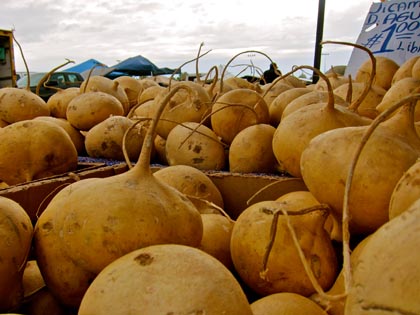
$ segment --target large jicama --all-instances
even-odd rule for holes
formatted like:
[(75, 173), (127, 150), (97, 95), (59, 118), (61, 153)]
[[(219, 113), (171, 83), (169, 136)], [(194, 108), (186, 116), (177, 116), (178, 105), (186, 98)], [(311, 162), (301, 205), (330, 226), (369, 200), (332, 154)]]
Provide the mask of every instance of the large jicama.
[(236, 88), (221, 95), (212, 106), (211, 122), (211, 126), (213, 130), (225, 143), (230, 144), (235, 136), (242, 130), (252, 125), (269, 122), (269, 113), (267, 105), (261, 94), (253, 90), (245, 88)]
[[(188, 86), (193, 92), (189, 93), (184, 90), (180, 90), (176, 93), (162, 113), (156, 132), (161, 136), (166, 139), (172, 129), (181, 123), (188, 122), (193, 122), (200, 123), (211, 111), (211, 99), (205, 88), (197, 83), (187, 81), (182, 83)], [(172, 87), (166, 90), (165, 92), (158, 94), (154, 100), (155, 106), (171, 91)]]
[(399, 66), (392, 79), (391, 85), (400, 80), (401, 79), (408, 77), (412, 77), (413, 75), (413, 71), (412, 71), (414, 66), (420, 58), (420, 56), (418, 55), (414, 55), (414, 56), (408, 59)]
[(71, 139), (77, 151), (79, 156), (81, 156), (85, 154), (85, 147), (84, 143), (85, 139), (84, 135), (77, 129), (70, 124), (65, 118), (61, 118), (50, 116), (40, 116), (33, 119), (37, 120), (41, 120), (54, 123), (61, 127), (67, 132)]
[(124, 107), (118, 99), (112, 95), (101, 91), (91, 91), (82, 93), (72, 99), (67, 106), (66, 113), (67, 120), (76, 128), (83, 131), (87, 131), (99, 123), (111, 116), (116, 115), (124, 115)]
[(251, 307), (254, 315), (301, 315), (305, 314), (316, 315), (329, 315), (320, 306), (313, 301), (306, 297), (299, 294), (287, 292), (280, 293), (275, 293), (261, 298), (251, 303)]
[(233, 270), (233, 266), (230, 248), (230, 242), (232, 230), (235, 222), (227, 216), (215, 213), (202, 213), (201, 215), (203, 223), (203, 236), (200, 244), (198, 248), (202, 250), (216, 258), (226, 266), (229, 270)]
[[(405, 171), (415, 163), (420, 154), (420, 141), (414, 126), (414, 104), (419, 97), (419, 94), (403, 99), (385, 112), (378, 116), (370, 126), (352, 127), (345, 127), (324, 132), (313, 138), (301, 154), (301, 170), (303, 180), (318, 201), (329, 204), (334, 212), (340, 216), (342, 212), (345, 185), (347, 178), (347, 170), (352, 163), (353, 155), (364, 134), (375, 128), (375, 130), (367, 141), (367, 145), (361, 155), (353, 176), (354, 187), (351, 192), (349, 203), (349, 212), (351, 217), (350, 229), (353, 233), (362, 234), (368, 234), (373, 232), (388, 220), (388, 212), (390, 197), (395, 186)], [(400, 105), (405, 104), (392, 117), (382, 121)], [(379, 122), (383, 123), (376, 127)]]
[(413, 202), (420, 198), (420, 186), (418, 185), (420, 170), (420, 160), (417, 160), (403, 175), (396, 184), (394, 189), (391, 195), (389, 206), (389, 219), (392, 219), (402, 213), (410, 207)]
[(48, 315), (52, 314), (57, 315), (65, 315), (69, 313), (62, 304), (61, 305), (58, 301), (46, 286), (36, 260), (33, 259), (28, 261), (25, 267), (23, 275), (24, 302), (20, 310), (23, 314), (40, 315)]
[(48, 100), (47, 105), (50, 111), (50, 115), (54, 117), (66, 119), (67, 117), (67, 109), (68, 105), (72, 99), (80, 94), (80, 88), (76, 87), (72, 87), (65, 89), (61, 90), (53, 94)]
[(29, 216), (23, 208), (18, 203), (11, 199), (0, 196), (0, 280), (0, 312), (16, 311), (22, 305), (24, 297), (23, 278), (23, 274), (31, 247), (33, 231), (33, 226)]
[(80, 91), (83, 93), (92, 92), (101, 92), (106, 93), (113, 96), (118, 99), (122, 106), (124, 110), (124, 114), (128, 113), (130, 109), (130, 102), (124, 88), (120, 85), (118, 81), (109, 79), (109, 78), (97, 75), (88, 77), (85, 81), (83, 81), (80, 87)]
[(225, 146), (218, 138), (215, 132), (208, 127), (197, 122), (185, 122), (174, 127), (168, 134), (165, 145), (166, 158), (169, 165), (175, 165), (179, 164), (188, 165), (203, 170), (222, 170), (225, 166)]
[(104, 158), (114, 160), (124, 160), (126, 156), (130, 161), (134, 160), (139, 156), (142, 144), (146, 133), (148, 121), (141, 121), (138, 123), (129, 118), (124, 116), (117, 115), (115, 116), (111, 116), (91, 128), (85, 135), (85, 146), (87, 154), (91, 157), (98, 158)]
[(242, 288), (231, 272), (220, 262), (215, 258), (199, 249), (181, 245), (169, 244), (162, 244), (139, 249), (127, 254), (108, 265), (97, 277), (90, 286), (82, 300), (78, 315), (106, 315), (111, 314), (115, 315), (138, 314), (148, 315), (165, 314), (192, 314), (219, 315), (223, 314), (236, 315), (253, 315), (250, 306)]
[(420, 314), (420, 301), (419, 297), (420, 287), (420, 259), (418, 250), (420, 223), (420, 203), (419, 198), (403, 213), (386, 223), (371, 235), (353, 264), (352, 279), (345, 305), (345, 315), (377, 315), (400, 314)]
[[(273, 137), (273, 151), (276, 158), (281, 167), (290, 174), (296, 177), (302, 177), (300, 164), (301, 154), (311, 140), (316, 136), (326, 131), (347, 126), (355, 126), (366, 125), (370, 123), (370, 119), (363, 117), (352, 111), (346, 106), (335, 104), (333, 91), (328, 79), (321, 72), (320, 75), (327, 83), (328, 87), (328, 101), (322, 102), (303, 107), (286, 116), (278, 125)], [(302, 68), (307, 66), (301, 66)]]
[[(40, 269), (45, 277), (46, 284), (59, 281), (75, 283), (79, 279), (67, 278), (75, 274), (56, 273), (55, 260), (64, 256), (74, 265), (70, 266), (82, 276), (81, 283), (86, 283), (86, 277), (90, 274), (96, 275), (109, 263), (133, 250), (154, 244), (171, 243), (199, 246), (202, 235), (202, 222), (200, 214), (188, 198), (172, 187), (155, 178), (150, 167), (150, 159), (157, 120), (172, 95), (179, 89), (184, 88), (190, 90), (188, 86), (179, 84), (164, 98), (144, 140), (138, 162), (129, 170), (121, 174), (105, 178), (81, 180), (64, 188), (57, 193), (40, 216), (38, 220), (35, 235), (36, 252), (44, 257), (39, 263)], [(83, 292), (79, 287), (72, 287), (77, 293), (73, 300), (66, 303), (76, 306)], [(63, 286), (63, 292), (53, 291), (63, 299), (71, 294), (70, 289)], [(59, 275), (60, 279), (54, 278)]]
[[(382, 56), (375, 56), (376, 62), (376, 75), (374, 79), (374, 84), (386, 90), (388, 90), (391, 86), (394, 75), (399, 68), (399, 65), (392, 59), (388, 57)], [(368, 83), (372, 74), (372, 62), (368, 59), (361, 64), (356, 73), (355, 81), (358, 82)]]
[(37, 95), (29, 90), (10, 87), (5, 87), (0, 89), (0, 119), (8, 123), (12, 123), (24, 120), (28, 120), (40, 116), (50, 116), (50, 111), (45, 101)]
[[(164, 167), (154, 172), (154, 176), (161, 181), (175, 188), (179, 191), (187, 196), (196, 206), (200, 213), (215, 212), (215, 208), (224, 208), (223, 198), (221, 192), (208, 175), (201, 170), (191, 166), (179, 164), (180, 165), (175, 165)], [(220, 212), (216, 209), (216, 213)]]
[(260, 296), (264, 296), (275, 293), (284, 292), (292, 292), (306, 296), (310, 295), (316, 291), (310, 276), (305, 271), (307, 266), (322, 289), (329, 288), (336, 278), (337, 272), (337, 258), (329, 234), (323, 227), (328, 214), (323, 205), (303, 209), (299, 209), (292, 200), (282, 202), (268, 200), (255, 203), (244, 210), (236, 220), (232, 231), (231, 242), (231, 252), (232, 260), (236, 270), (244, 283)]
[(31, 120), (19, 121), (0, 129), (0, 180), (12, 185), (76, 170), (78, 163), (78, 154), (74, 144), (66, 131), (60, 126), (49, 121), (34, 119)]
[[(401, 99), (413, 93), (420, 88), (420, 80), (413, 77), (407, 77), (399, 80), (394, 83), (387, 91), (378, 105), (377, 103), (376, 109), (380, 114), (389, 108), (395, 103)], [(415, 113), (415, 120), (420, 122), (420, 106), (416, 106)], [(420, 101), (416, 102), (420, 105)]]
[(230, 172), (245, 173), (274, 173), (278, 171), (278, 164), (273, 152), (272, 145), (273, 136), (276, 129), (272, 126), (268, 124), (257, 124), (248, 127), (240, 131), (235, 137), (230, 145), (228, 154), (229, 160), (229, 168)]

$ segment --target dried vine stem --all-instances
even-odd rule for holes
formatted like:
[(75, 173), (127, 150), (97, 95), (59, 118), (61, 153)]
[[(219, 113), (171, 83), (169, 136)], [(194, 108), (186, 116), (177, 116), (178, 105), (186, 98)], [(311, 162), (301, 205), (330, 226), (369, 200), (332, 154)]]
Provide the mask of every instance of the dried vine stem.
[(323, 41), (322, 40), (321, 45), (326, 44), (335, 44), (351, 46), (362, 50), (366, 52), (369, 56), (371, 62), (372, 68), (370, 75), (369, 80), (365, 86), (365, 88), (361, 94), (355, 101), (350, 104), (348, 108), (351, 110), (356, 112), (358, 108), (368, 94), (373, 84), (374, 80), (376, 76), (376, 59), (371, 50), (366, 47), (361, 45), (348, 42), (334, 41)]
[(278, 220), (280, 215), (285, 216), (286, 223), (293, 240), (294, 245), (298, 252), (299, 257), (303, 265), (305, 271), (312, 285), (317, 293), (323, 298), (330, 301), (343, 299), (346, 295), (345, 294), (333, 295), (326, 294), (316, 279), (301, 247), (297, 236), (290, 220), (290, 216), (304, 215), (316, 211), (321, 211), (326, 215), (330, 212), (330, 208), (326, 203), (313, 206), (295, 211), (288, 211), (282, 208), (278, 209), (263, 209), (266, 213), (273, 214), (273, 218), (270, 230), (270, 240), (267, 246), (263, 259), (262, 269), (260, 272), (260, 277), (265, 280), (267, 280), (268, 267), (267, 267), (270, 254), (274, 244), (277, 232)]
[(57, 70), (70, 63), (74, 63), (74, 61), (67, 59), (65, 60), (68, 60), (64, 63), (54, 68), (44, 75), (39, 82), (36, 87), (36, 94), (39, 95), (39, 93), (41, 86), (43, 86), (47, 88), (53, 89), (57, 91), (62, 89), (60, 89), (55, 87), (48, 86), (47, 87), (46, 82), (47, 84), (52, 74)]

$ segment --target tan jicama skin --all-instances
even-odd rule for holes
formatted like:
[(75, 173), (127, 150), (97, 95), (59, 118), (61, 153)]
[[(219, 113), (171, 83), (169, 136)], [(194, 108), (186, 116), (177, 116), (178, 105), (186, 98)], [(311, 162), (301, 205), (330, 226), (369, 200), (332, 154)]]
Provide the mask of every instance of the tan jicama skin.
[(155, 86), (151, 86), (146, 88), (141, 92), (139, 93), (137, 101), (137, 106), (139, 106), (147, 101), (152, 100), (160, 93), (161, 93), (166, 90), (166, 88), (157, 84)]
[(129, 112), (130, 108), (130, 103), (126, 93), (123, 88), (120, 86), (119, 82), (102, 76), (98, 76), (90, 76), (84, 81), (81, 83), (80, 90), (82, 93), (93, 92), (97, 91), (106, 93), (113, 96), (118, 99), (122, 106), (124, 110), (123, 114), (125, 115)]
[[(315, 90), (304, 94), (290, 101), (290, 102), (284, 109), (281, 118), (283, 120), (286, 116), (300, 108), (305, 106), (325, 102), (327, 102), (329, 97), (329, 91), (324, 91)], [(348, 106), (348, 102), (345, 99), (334, 92), (334, 103), (340, 105), (344, 106)]]
[(77, 87), (71, 87), (66, 89), (61, 90), (53, 94), (47, 101), (47, 105), (50, 111), (50, 115), (54, 117), (67, 119), (66, 113), (68, 105), (72, 99), (80, 94), (80, 89)]
[(330, 315), (322, 309), (318, 304), (306, 297), (299, 294), (287, 292), (281, 292), (268, 295), (260, 298), (253, 302), (252, 301), (251, 307), (254, 315), (281, 315), (279, 314), (296, 315), (308, 314), (315, 315)]
[(414, 78), (420, 80), (420, 61), (419, 61), (420, 59), (417, 59), (415, 63), (413, 65), (411, 75)]
[(247, 299), (240, 285), (233, 275), (220, 261), (201, 250), (187, 246), (171, 244), (163, 244), (151, 246), (133, 251), (110, 264), (96, 278), (87, 291), (82, 301), (78, 315), (128, 314), (134, 309), (136, 313), (147, 314), (195, 314), (218, 315), (222, 314), (239, 315), (253, 315)]
[[(349, 78), (341, 75), (339, 75), (333, 70), (335, 69), (331, 69), (332, 71), (330, 72), (325, 74), (328, 78), (330, 82), (333, 89), (337, 88), (341, 85), (349, 82)], [(314, 88), (314, 90), (322, 91), (326, 91), (328, 90), (328, 86), (327, 86), (325, 81), (323, 80), (318, 80), (315, 84), (313, 88)]]
[(212, 106), (211, 121), (211, 128), (225, 143), (230, 144), (235, 136), (242, 130), (249, 126), (260, 123), (269, 123), (269, 114), (268, 107), (263, 98), (260, 94), (251, 89), (237, 88), (224, 93), (220, 96)]
[[(381, 124), (369, 139), (369, 143), (362, 154), (354, 174), (354, 186), (349, 204), (351, 219), (351, 231), (358, 234), (371, 233), (383, 224), (388, 221), (388, 207), (391, 194), (396, 184), (403, 174), (417, 159), (420, 153), (420, 140), (414, 128), (414, 106), (406, 104), (393, 116)], [(343, 201), (348, 168), (352, 161), (353, 154), (364, 133), (373, 126), (347, 127), (331, 130), (314, 137), (302, 153), (301, 160), (302, 177), (308, 188), (320, 202), (329, 204), (334, 212), (341, 215), (343, 210)], [(320, 168), (322, 164), (322, 172)]]
[(67, 132), (61, 127), (54, 123), (43, 120), (33, 120), (35, 119), (17, 122), (0, 129), (0, 180), (12, 185), (76, 170), (78, 162), (78, 154), (76, 148)]
[(232, 231), (231, 242), (231, 254), (235, 269), (243, 281), (254, 291), (261, 296), (286, 291), (308, 296), (316, 292), (311, 279), (306, 273), (305, 268), (301, 261), (301, 255), (297, 249), (293, 236), (289, 230), (288, 225), (292, 226), (299, 246), (304, 253), (304, 259), (321, 287), (325, 289), (330, 287), (337, 275), (337, 258), (328, 233), (323, 227), (328, 213), (321, 207), (308, 211), (301, 210), (297, 211), (292, 202), (262, 201), (254, 204), (245, 209), (236, 220)]
[(305, 87), (301, 87), (299, 88), (293, 88), (282, 93), (277, 96), (271, 103), (269, 107), (270, 123), (272, 126), (277, 127), (281, 120), (282, 115), (284, 111), (290, 102), (299, 97), (312, 91)]
[(50, 111), (45, 101), (37, 95), (29, 90), (10, 87), (5, 87), (0, 89), (0, 119), (8, 123), (12, 123), (24, 120), (28, 120), (40, 116), (50, 116)]
[[(55, 217), (56, 215), (55, 210), (51, 207), (47, 207), (39, 217), (35, 225), (34, 238), (33, 242), (38, 266), (47, 287), (61, 303), (70, 309), (77, 309), (84, 294), (90, 284), (96, 276), (96, 273), (89, 272), (74, 262), (65, 252), (65, 245), (60, 239), (59, 230), (57, 229)], [(60, 194), (67, 194), (69, 198), (72, 193), (80, 186), (82, 190), (87, 180), (76, 182), (72, 184), (72, 190), (65, 190)], [(55, 203), (56, 207), (65, 206), (66, 199), (63, 195), (59, 203)], [(95, 181), (95, 178), (91, 178), (90, 181)]]
[(58, 118), (50, 116), (40, 116), (33, 119), (38, 120), (42, 120), (51, 122), (56, 124), (60, 126), (67, 132), (71, 139), (77, 151), (79, 156), (81, 156), (86, 153), (85, 152), (85, 142), (84, 144), (85, 139), (84, 135), (77, 129), (70, 124), (66, 119), (62, 118)]
[[(399, 65), (392, 59), (387, 57), (381, 56), (375, 56), (376, 62), (376, 75), (374, 79), (374, 84), (381, 87), (387, 91), (391, 86), (393, 77), (396, 72), (399, 68)], [(356, 72), (355, 81), (358, 82), (368, 83), (372, 74), (372, 64), (369, 59), (363, 62)]]
[[(179, 90), (174, 96), (164, 110), (156, 130), (159, 135), (166, 139), (169, 133), (173, 128), (181, 123), (188, 122), (195, 122), (200, 123), (211, 111), (212, 103), (209, 95), (203, 86), (194, 82), (183, 82), (183, 84), (188, 85), (194, 92), (193, 94), (189, 93), (184, 90)], [(165, 97), (166, 93), (170, 92), (169, 87), (165, 93), (162, 93), (156, 96), (154, 102), (159, 105), (160, 100)]]
[[(374, 119), (379, 113), (376, 109), (377, 105), (381, 102), (383, 98), (386, 93), (386, 90), (379, 86), (374, 85), (370, 88), (368, 93), (358, 107), (357, 111), (360, 115), (365, 116), (369, 118)], [(350, 97), (350, 102), (351, 102), (360, 97), (364, 91), (367, 83), (357, 82), (352, 82), (350, 83), (346, 83), (334, 89), (334, 94), (344, 99), (347, 99), (347, 97)], [(349, 92), (351, 89), (351, 95), (349, 96)]]
[(413, 202), (420, 198), (420, 186), (418, 185), (420, 166), (419, 160), (417, 160), (403, 175), (398, 182), (395, 187), (392, 193), (389, 206), (389, 219), (392, 219), (399, 215), (408, 209)]
[[(223, 198), (219, 189), (205, 172), (194, 167), (186, 165), (174, 165), (165, 167), (164, 167), (154, 172), (155, 177), (165, 183), (177, 189), (188, 197), (192, 197), (191, 199), (193, 203), (197, 199), (205, 200), (209, 203), (213, 204), (220, 208), (224, 207)], [(197, 203), (196, 205), (201, 214), (208, 211), (209, 207), (199, 207), (205, 205), (204, 203), (199, 204)]]
[(198, 248), (218, 259), (224, 266), (230, 270), (234, 270), (230, 249), (230, 242), (234, 221), (223, 215), (215, 213), (202, 213), (203, 227), (203, 236), (200, 244)]
[(400, 314), (420, 314), (420, 308), (419, 292), (420, 274), (418, 243), (420, 224), (420, 203), (418, 198), (405, 212), (389, 221), (369, 236), (368, 240), (363, 249), (354, 262), (351, 279), (345, 306), (344, 315), (377, 315)]
[(410, 58), (403, 63), (402, 63), (398, 69), (394, 74), (393, 78), (392, 79), (392, 85), (401, 79), (408, 77), (412, 77), (413, 76), (412, 71), (413, 67), (420, 58), (420, 56), (417, 55)]
[[(329, 315), (344, 315), (344, 310), (346, 299), (346, 294), (344, 274), (344, 269), (342, 268), (336, 279), (334, 283), (325, 293), (328, 297), (341, 296), (343, 297), (339, 299), (332, 299), (325, 298), (322, 293), (316, 293), (310, 296), (309, 298), (314, 301), (328, 312)], [(370, 237), (368, 236), (358, 242), (354, 249), (352, 251), (350, 256), (352, 268), (353, 268), (355, 262), (358, 258), (364, 247), (367, 243)]]
[(187, 165), (203, 170), (223, 170), (226, 164), (225, 147), (223, 143), (218, 138), (216, 134), (213, 130), (206, 126), (196, 122), (186, 122), (176, 126), (169, 133), (165, 145), (166, 158), (169, 165), (176, 165), (180, 164)]
[(0, 312), (4, 312), (15, 311), (22, 305), (24, 297), (23, 278), (23, 274), (31, 247), (33, 231), (33, 226), (29, 216), (23, 208), (18, 203), (11, 199), (1, 196), (0, 199), (0, 264)]
[[(284, 92), (293, 88), (295, 88), (289, 84), (282, 82), (276, 82), (271, 88), (270, 85), (263, 85), (262, 90), (263, 88), (263, 97), (266, 102), (268, 107), (270, 107), (270, 105), (275, 98), (280, 94)], [(265, 94), (265, 92), (267, 88), (267, 92)]]
[(114, 160), (125, 160), (123, 148), (126, 150), (129, 161), (133, 161), (139, 156), (141, 148), (147, 129), (147, 122), (141, 122), (134, 127), (135, 122), (129, 118), (124, 116), (111, 116), (92, 127), (85, 135), (85, 146), (87, 154), (91, 157), (98, 158), (104, 158)]
[(57, 299), (46, 286), (36, 260), (32, 259), (27, 262), (23, 275), (23, 281), (24, 295), (25, 299), (20, 311), (26, 314), (37, 315), (48, 315), (46, 314), (64, 315), (68, 312), (62, 304)]
[[(44, 268), (40, 263), (40, 270), (54, 268), (54, 258), (61, 254), (67, 257), (81, 273), (83, 284), (87, 274), (97, 274), (108, 264), (125, 254), (135, 249), (155, 244), (168, 243), (175, 243), (198, 247), (202, 236), (202, 222), (200, 214), (188, 198), (172, 187), (160, 181), (153, 176), (150, 165), (150, 159), (153, 146), (153, 141), (157, 120), (172, 94), (168, 94), (167, 98), (163, 100), (154, 120), (146, 135), (138, 161), (131, 169), (121, 174), (105, 178), (81, 180), (62, 189), (54, 197), (39, 218), (41, 223), (44, 212), (54, 219), (47, 224), (40, 223), (39, 227), (35, 234), (38, 242), (37, 250), (43, 252), (46, 258), (43, 262), (50, 265)], [(46, 247), (42, 245), (46, 232), (54, 234), (56, 246)], [(77, 279), (68, 279), (65, 275), (61, 275), (61, 281), (77, 282)], [(174, 94), (177, 89), (189, 88), (180, 84), (172, 90)], [(58, 281), (58, 279), (50, 279), (50, 281)], [(77, 185), (75, 190), (72, 185)], [(49, 262), (48, 257), (52, 257)]]
[(279, 168), (272, 147), (272, 141), (275, 130), (275, 128), (268, 124), (257, 124), (248, 127), (239, 132), (235, 137), (229, 147), (228, 157), (230, 162), (228, 163), (230, 172), (243, 173), (276, 173)]
[[(420, 86), (420, 80), (412, 77), (407, 77), (395, 82), (385, 94), (381, 102), (376, 106), (376, 110), (380, 113), (383, 112), (401, 99), (415, 92)], [(415, 120), (420, 122), (420, 106), (417, 106), (416, 105), (415, 114)], [(420, 101), (417, 103), (420, 105)]]
[(120, 101), (115, 97), (107, 93), (98, 91), (92, 92), (86, 92), (79, 95), (72, 99), (68, 105), (66, 112), (67, 119), (71, 124), (73, 126), (79, 130), (86, 131), (113, 115), (124, 115), (124, 109)]
[(158, 135), (157, 134), (154, 140), (155, 156), (155, 157), (153, 161), (155, 163), (163, 165), (168, 165), (168, 162), (166, 156), (166, 139), (165, 139)]
[[(370, 119), (361, 116), (351, 110), (346, 106), (336, 105), (334, 101), (334, 95), (331, 86), (327, 83), (329, 87), (328, 102), (323, 102), (303, 107), (286, 116), (277, 126), (273, 139), (273, 151), (280, 166), (291, 175), (297, 177), (302, 177), (300, 163), (302, 151), (305, 149), (311, 139), (320, 134), (326, 131), (347, 126), (355, 126), (366, 125), (370, 123)], [(328, 78), (319, 72), (321, 78), (328, 82)], [(308, 66), (299, 66), (294, 71), (306, 67), (313, 68)]]
[[(313, 195), (310, 191), (301, 191), (297, 190), (284, 194), (275, 200), (281, 202), (286, 201), (291, 203), (296, 210), (308, 208), (315, 206), (320, 205), (320, 203)], [(329, 211), (328, 216), (325, 222), (324, 227), (329, 234), (332, 240), (342, 241), (341, 219), (340, 221), (331, 211)]]
[(139, 80), (129, 76), (121, 76), (116, 78), (115, 77), (114, 81), (118, 82), (120, 87), (122, 87), (126, 94), (128, 99), (130, 109), (137, 104), (139, 94), (143, 91), (143, 87)]

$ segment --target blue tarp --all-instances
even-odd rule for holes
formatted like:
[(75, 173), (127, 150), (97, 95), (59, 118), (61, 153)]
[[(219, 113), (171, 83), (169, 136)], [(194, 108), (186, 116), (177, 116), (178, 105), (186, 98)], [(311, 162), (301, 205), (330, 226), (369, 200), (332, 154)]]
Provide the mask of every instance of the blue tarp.
[[(115, 65), (110, 67), (113, 71), (122, 73), (126, 73), (128, 75), (134, 75), (141, 76), (154, 75), (171, 74), (176, 70), (167, 68), (160, 68), (158, 67), (145, 57), (139, 55), (134, 57), (129, 58)], [(111, 73), (108, 75), (112, 75), (112, 71)]]
[(90, 59), (83, 62), (72, 67), (68, 68), (62, 71), (76, 72), (81, 73), (82, 73), (86, 71), (86, 70), (90, 70), (92, 67), (96, 66), (95, 69), (98, 68), (108, 68), (108, 66), (94, 59)]

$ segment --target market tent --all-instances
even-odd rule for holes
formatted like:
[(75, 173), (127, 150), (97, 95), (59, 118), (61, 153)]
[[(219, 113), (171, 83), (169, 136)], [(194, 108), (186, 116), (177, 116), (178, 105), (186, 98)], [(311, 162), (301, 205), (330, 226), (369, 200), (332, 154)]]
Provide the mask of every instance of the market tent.
[(128, 58), (117, 64), (111, 67), (114, 70), (106, 76), (112, 75), (113, 72), (117, 72), (124, 73), (128, 75), (135, 75), (140, 76), (155, 75), (170, 74), (174, 73), (175, 69), (165, 68), (159, 68), (148, 59), (140, 55)]
[(108, 68), (108, 66), (99, 61), (95, 59), (88, 59), (88, 60), (71, 67), (64, 70), (63, 71), (73, 72), (84, 73), (82, 72), (88, 71), (94, 67), (96, 68), (94, 69)]

